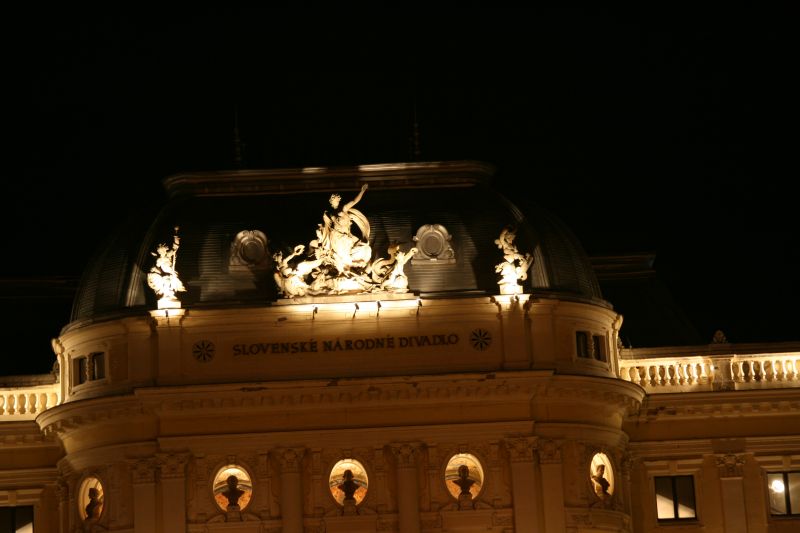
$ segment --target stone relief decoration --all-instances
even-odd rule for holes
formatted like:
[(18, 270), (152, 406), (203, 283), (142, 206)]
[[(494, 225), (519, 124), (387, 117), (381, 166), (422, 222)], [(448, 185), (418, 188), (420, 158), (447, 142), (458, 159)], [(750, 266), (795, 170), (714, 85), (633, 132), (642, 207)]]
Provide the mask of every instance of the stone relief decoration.
[(449, 460), (445, 469), (445, 483), (450, 494), (458, 500), (458, 508), (462, 510), (475, 508), (473, 500), (478, 496), (482, 488), (484, 480), (484, 475), (483, 468), (480, 462), (474, 455), (467, 453), (459, 453), (452, 456)]
[(495, 270), (500, 276), (498, 283), (500, 290), (500, 294), (521, 294), (523, 290), (522, 286), (517, 282), (527, 280), (527, 272), (533, 261), (533, 256), (527, 252), (525, 255), (520, 254), (514, 242), (516, 235), (515, 230), (510, 227), (507, 227), (502, 230), (500, 237), (493, 242), (503, 251), (504, 261), (496, 265)]
[(429, 264), (450, 264), (455, 262), (455, 254), (451, 244), (452, 237), (444, 226), (440, 224), (427, 224), (420, 227), (413, 238), (416, 243), (418, 252), (412, 261), (412, 264), (426, 263)]
[[(274, 277), (280, 292), (287, 298), (308, 296), (354, 294), (386, 291), (400, 293), (408, 292), (408, 280), (404, 272), (404, 266), (417, 252), (416, 247), (402, 253), (398, 244), (389, 245), (389, 258), (372, 261), (372, 250), (369, 244), (370, 224), (366, 216), (354, 207), (363, 197), (368, 187), (365, 183), (356, 197), (339, 208), (341, 196), (337, 194), (330, 195), (330, 206), (339, 212), (333, 214), (323, 212), (323, 223), (318, 225), (315, 239), (309, 243), (307, 259), (292, 263), (294, 259), (302, 255), (307, 250), (303, 244), (296, 245), (291, 254), (284, 258), (280, 251), (273, 255), (275, 270)], [(353, 234), (353, 225), (357, 228), (361, 236)]]
[(268, 240), (265, 234), (258, 230), (243, 230), (236, 235), (231, 245), (229, 264), (229, 269), (233, 271), (240, 270), (248, 270), (252, 269), (265, 270), (269, 268), (270, 256), (268, 248)]
[(88, 476), (81, 483), (78, 492), (78, 499), (79, 515), (84, 522), (96, 522), (101, 516), (105, 507), (104, 496), (104, 488), (102, 482), (96, 476)]
[(148, 286), (159, 296), (158, 309), (179, 309), (182, 305), (176, 296), (176, 292), (185, 292), (185, 288), (175, 268), (177, 253), (180, 242), (178, 235), (179, 229), (176, 225), (172, 246), (168, 248), (164, 243), (157, 245), (156, 253), (150, 252), (157, 259), (147, 276)]
[(357, 507), (365, 498), (368, 488), (369, 482), (366, 470), (360, 462), (350, 457), (339, 461), (335, 464), (330, 473), (328, 483), (331, 495), (338, 504), (343, 507), (342, 514), (347, 515), (359, 514)]
[(720, 478), (738, 478), (743, 477), (744, 457), (740, 455), (730, 454), (716, 457), (716, 462), (718, 469)]
[(590, 465), (589, 477), (595, 494), (598, 499), (603, 502), (607, 501), (614, 494), (614, 474), (610, 459), (605, 453), (600, 452), (593, 455)]
[(223, 511), (227, 513), (227, 520), (241, 520), (241, 513), (250, 503), (253, 491), (253, 485), (251, 477), (243, 467), (235, 464), (228, 464), (219, 469), (213, 480), (212, 489), (212, 494), (216, 504)]

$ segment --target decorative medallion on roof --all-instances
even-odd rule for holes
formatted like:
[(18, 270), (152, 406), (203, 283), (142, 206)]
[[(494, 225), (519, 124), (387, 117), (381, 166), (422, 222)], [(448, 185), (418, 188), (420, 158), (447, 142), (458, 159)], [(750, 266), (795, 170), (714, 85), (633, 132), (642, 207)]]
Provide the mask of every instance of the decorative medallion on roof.
[(495, 271), (500, 274), (500, 279), (498, 282), (501, 294), (521, 294), (523, 290), (522, 286), (517, 282), (527, 279), (527, 272), (533, 261), (533, 255), (526, 253), (524, 256), (519, 253), (514, 241), (516, 234), (514, 229), (510, 227), (506, 227), (502, 231), (498, 239), (493, 242), (503, 251), (504, 261), (496, 265)]
[(163, 243), (158, 245), (156, 253), (150, 254), (157, 257), (155, 265), (151, 269), (147, 276), (148, 284), (159, 297), (158, 304), (158, 309), (181, 309), (181, 303), (176, 296), (176, 292), (184, 292), (186, 289), (181, 281), (175, 268), (177, 253), (180, 242), (177, 232), (179, 228), (176, 226), (172, 245), (170, 249)]
[[(337, 213), (330, 214), (326, 211), (323, 215), (323, 223), (318, 225), (315, 239), (309, 243), (309, 258), (292, 266), (291, 261), (305, 252), (305, 246), (301, 244), (295, 246), (293, 252), (285, 258), (280, 251), (273, 256), (276, 269), (274, 276), (280, 292), (287, 298), (307, 296), (355, 294), (385, 291), (402, 293), (407, 292), (408, 280), (404, 273), (404, 265), (417, 252), (416, 247), (403, 253), (397, 244), (389, 245), (389, 259), (382, 258), (372, 262), (372, 250), (369, 244), (370, 226), (368, 218), (354, 206), (363, 198), (368, 187), (365, 183), (355, 198), (343, 205)], [(341, 195), (331, 194), (330, 205), (334, 210), (339, 209)], [(353, 224), (358, 228), (360, 236), (353, 233)]]

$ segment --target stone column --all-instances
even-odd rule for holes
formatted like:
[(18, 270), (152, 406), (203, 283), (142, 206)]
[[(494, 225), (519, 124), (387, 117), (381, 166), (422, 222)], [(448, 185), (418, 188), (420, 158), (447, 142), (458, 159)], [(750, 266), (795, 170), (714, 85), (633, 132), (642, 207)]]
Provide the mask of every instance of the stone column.
[(399, 533), (420, 533), (419, 491), (417, 472), (417, 459), (420, 452), (420, 445), (416, 443), (391, 444), (391, 449), (397, 463), (397, 485), (396, 490), (398, 511)]
[(69, 485), (63, 478), (59, 477), (55, 487), (58, 503), (58, 522), (59, 526), (57, 530), (60, 533), (67, 533), (69, 530), (69, 521), (70, 517), (69, 510)]
[(535, 467), (534, 460), (535, 437), (517, 437), (504, 440), (505, 447), (508, 452), (511, 467), (514, 529), (516, 533), (532, 533), (543, 531), (544, 520), (540, 495), (540, 485)]
[(537, 446), (541, 475), (542, 497), (544, 521), (543, 531), (550, 533), (565, 533), (565, 517), (563, 478), (561, 455), (559, 444), (554, 441), (540, 441)]
[(133, 493), (134, 527), (134, 533), (146, 533), (156, 531), (156, 507), (155, 484), (155, 474), (158, 462), (153, 458), (149, 458), (129, 462), (132, 476)]
[(748, 532), (743, 479), (744, 458), (740, 455), (729, 454), (715, 458), (718, 467), (721, 487), (721, 495), (726, 533), (744, 533)]
[(163, 532), (181, 532), (186, 530), (186, 499), (185, 468), (189, 458), (188, 454), (165, 454), (156, 455), (160, 472), (161, 498), (161, 521)]
[(280, 467), (281, 483), (280, 499), (282, 526), (282, 533), (303, 533), (304, 529), (303, 493), (301, 473), (303, 456), (306, 448), (285, 448), (274, 451)]

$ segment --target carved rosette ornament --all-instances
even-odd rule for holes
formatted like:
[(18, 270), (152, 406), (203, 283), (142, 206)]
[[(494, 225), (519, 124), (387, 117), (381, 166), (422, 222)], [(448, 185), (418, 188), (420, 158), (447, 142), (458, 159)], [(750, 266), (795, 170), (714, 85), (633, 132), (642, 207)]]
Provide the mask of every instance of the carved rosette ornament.
[[(317, 225), (316, 238), (309, 243), (308, 248), (302, 244), (297, 244), (286, 258), (281, 251), (273, 255), (275, 271), (274, 278), (281, 294), (286, 298), (309, 296), (353, 294), (380, 292), (405, 293), (408, 289), (408, 280), (403, 267), (417, 252), (417, 247), (403, 253), (397, 243), (388, 246), (389, 257), (372, 261), (372, 250), (369, 244), (370, 224), (365, 215), (354, 207), (362, 198), (368, 187), (365, 183), (355, 198), (340, 208), (341, 196), (337, 194), (330, 195), (330, 205), (336, 213), (323, 213), (323, 223)], [(354, 224), (358, 228), (360, 236), (353, 233)], [(306, 259), (295, 261), (305, 253)]]
[(158, 245), (155, 253), (150, 252), (156, 259), (155, 265), (150, 270), (147, 276), (148, 285), (156, 294), (159, 298), (158, 303), (158, 309), (181, 309), (181, 303), (176, 296), (176, 292), (185, 292), (186, 290), (175, 268), (178, 248), (180, 243), (178, 235), (178, 227), (176, 226), (171, 248), (163, 243)]
[(503, 253), (504, 261), (496, 265), (495, 270), (500, 276), (498, 283), (500, 290), (500, 294), (506, 295), (513, 294), (521, 294), (524, 288), (517, 282), (527, 280), (527, 273), (533, 261), (533, 256), (527, 252), (525, 255), (520, 254), (516, 246), (513, 242), (516, 236), (515, 230), (510, 227), (506, 227), (502, 231), (499, 237), (494, 242)]
[(536, 447), (536, 437), (513, 437), (505, 439), (503, 442), (508, 453), (511, 462), (533, 462), (534, 458), (533, 454)]
[(292, 448), (285, 448), (279, 449), (274, 452), (274, 455), (278, 462), (282, 473), (295, 473), (300, 472), (302, 465), (302, 460), (305, 454), (306, 449), (301, 447), (296, 447)]
[(716, 457), (716, 463), (719, 470), (719, 478), (739, 478), (743, 477), (743, 469), (745, 462), (744, 457), (740, 455), (730, 454)]

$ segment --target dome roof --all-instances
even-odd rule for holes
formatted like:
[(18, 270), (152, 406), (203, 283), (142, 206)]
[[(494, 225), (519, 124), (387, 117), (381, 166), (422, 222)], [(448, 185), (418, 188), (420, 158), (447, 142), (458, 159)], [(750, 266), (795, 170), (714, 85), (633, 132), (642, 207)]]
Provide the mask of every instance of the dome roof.
[(354, 199), (363, 184), (370, 186), (356, 208), (368, 218), (373, 259), (387, 256), (387, 247), (396, 241), (404, 251), (415, 245), (420, 251), (405, 267), (410, 290), (427, 298), (442, 295), (497, 294), (498, 286), (494, 267), (503, 257), (494, 241), (508, 224), (517, 227), (516, 245), (522, 254), (530, 252), (535, 258), (524, 288), (543, 297), (575, 298), (602, 301), (599, 287), (586, 255), (572, 233), (556, 218), (537, 206), (524, 213), (488, 185), (494, 168), (477, 162), (442, 162), (360, 166), (352, 168), (214, 172), (175, 175), (164, 180), (169, 200), (151, 225), (133, 222), (114, 234), (89, 264), (76, 297), (72, 318), (73, 324), (156, 308), (156, 295), (147, 285), (147, 273), (155, 262), (154, 253), (159, 243), (171, 244), (175, 227), (179, 227), (180, 245), (175, 266), (187, 290), (179, 295), (183, 308), (229, 305), (267, 305), (280, 297), (274, 277), (273, 254), (280, 251), (286, 257), (298, 243), (308, 247), (326, 210), (330, 212), (329, 198), (333, 192), (341, 195), (343, 204)]

